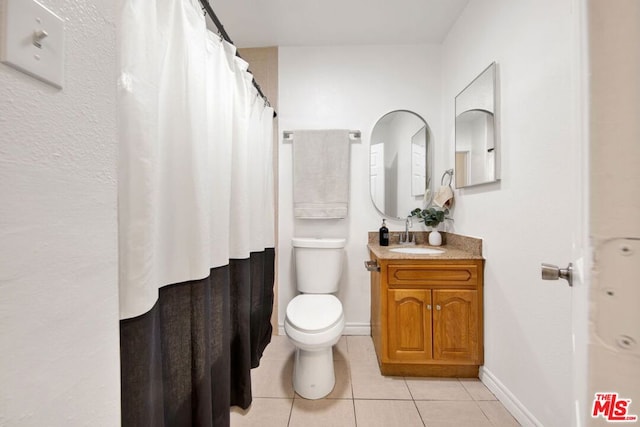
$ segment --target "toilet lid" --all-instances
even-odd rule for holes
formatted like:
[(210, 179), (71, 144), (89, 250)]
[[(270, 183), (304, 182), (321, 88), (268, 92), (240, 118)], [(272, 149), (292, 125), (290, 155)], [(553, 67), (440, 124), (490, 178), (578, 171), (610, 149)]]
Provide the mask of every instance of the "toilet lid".
[(296, 296), (287, 306), (286, 311), (286, 315), (291, 325), (298, 329), (313, 332), (317, 332), (329, 328), (338, 322), (341, 318), (343, 314), (342, 306), (338, 298), (332, 295), (319, 294), (306, 294)]

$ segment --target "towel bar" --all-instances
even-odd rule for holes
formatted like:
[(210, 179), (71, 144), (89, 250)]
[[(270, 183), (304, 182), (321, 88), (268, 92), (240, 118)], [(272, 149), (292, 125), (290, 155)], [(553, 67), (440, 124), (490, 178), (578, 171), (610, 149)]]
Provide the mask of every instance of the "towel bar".
[[(348, 135), (354, 139), (360, 139), (361, 137), (361, 131), (357, 130), (350, 130)], [(283, 140), (292, 140), (292, 137), (294, 133), (294, 131), (283, 131)]]

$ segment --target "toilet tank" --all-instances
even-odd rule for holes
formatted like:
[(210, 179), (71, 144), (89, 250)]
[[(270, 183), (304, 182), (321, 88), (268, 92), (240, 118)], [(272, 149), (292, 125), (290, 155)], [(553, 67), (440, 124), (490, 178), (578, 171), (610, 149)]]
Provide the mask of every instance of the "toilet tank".
[(299, 292), (317, 294), (325, 294), (337, 292), (342, 269), (344, 254), (343, 249), (346, 243), (346, 239), (329, 238), (292, 238), (292, 244), (294, 251), (294, 257), (296, 277), (296, 286)]

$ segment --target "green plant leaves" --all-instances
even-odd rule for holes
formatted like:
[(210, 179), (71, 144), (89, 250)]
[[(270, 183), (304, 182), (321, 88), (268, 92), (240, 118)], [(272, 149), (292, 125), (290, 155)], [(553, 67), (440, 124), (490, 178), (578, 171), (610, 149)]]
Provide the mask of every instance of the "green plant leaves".
[(426, 223), (424, 224), (430, 227), (435, 227), (446, 219), (449, 219), (445, 216), (449, 213), (449, 209), (441, 210), (432, 207), (423, 210), (416, 208), (410, 212), (410, 216), (418, 217), (420, 221)]

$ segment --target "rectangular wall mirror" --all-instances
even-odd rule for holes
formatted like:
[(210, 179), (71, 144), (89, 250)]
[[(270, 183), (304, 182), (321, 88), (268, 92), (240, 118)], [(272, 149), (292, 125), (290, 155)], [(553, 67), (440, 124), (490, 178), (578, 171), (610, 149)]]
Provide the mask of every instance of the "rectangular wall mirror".
[(500, 151), (498, 146), (497, 111), (496, 103), (497, 67), (495, 61), (456, 96), (455, 101), (455, 183), (457, 188), (461, 188), (498, 181), (500, 177)]

